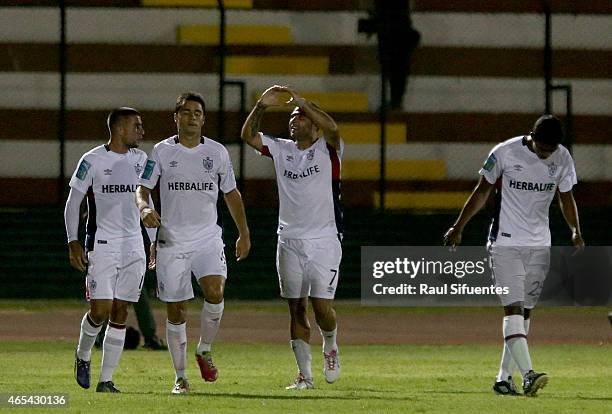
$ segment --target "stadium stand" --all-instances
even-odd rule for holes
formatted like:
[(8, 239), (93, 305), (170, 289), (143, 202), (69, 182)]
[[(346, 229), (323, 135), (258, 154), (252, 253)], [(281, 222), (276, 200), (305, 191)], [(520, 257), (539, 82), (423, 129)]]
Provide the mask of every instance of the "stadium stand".
[[(335, 116), (347, 144), (344, 166), (343, 199), (348, 208), (344, 273), (348, 276), (339, 296), (355, 296), (358, 291), (359, 246), (366, 244), (407, 244), (414, 242), (435, 244), (450, 219), (438, 209), (457, 209), (473, 186), (476, 171), (490, 147), (500, 140), (526, 132), (543, 108), (543, 20), (540, 2), (414, 0), (413, 21), (424, 40), (413, 56), (412, 73), (402, 112), (389, 113), (387, 129), (387, 207), (425, 212), (416, 219), (402, 213), (372, 214), (378, 200), (379, 81), (375, 39), (357, 34), (357, 20), (365, 16), (361, 1), (226, 0), (228, 22), (227, 77), (246, 81), (248, 102), (273, 82), (292, 83)], [(107, 138), (103, 122), (110, 107), (129, 104), (143, 110), (148, 151), (156, 141), (174, 132), (170, 112), (175, 94), (188, 88), (202, 91), (208, 100), (206, 134), (216, 138), (218, 129), (216, 1), (114, 0), (68, 0), (68, 51), (67, 176), (71, 173), (80, 154)], [(57, 208), (21, 209), (30, 206), (47, 206), (57, 202), (58, 148), (58, 2), (42, 0), (0, 1), (0, 83), (4, 92), (0, 98), (0, 157), (0, 205), (20, 208), (3, 210), (0, 267), (7, 296), (24, 286), (6, 278), (18, 271), (28, 284), (44, 273), (52, 296), (75, 296), (81, 287), (67, 270), (61, 217)], [(580, 2), (559, 0), (551, 1), (553, 12), (553, 76), (574, 85), (574, 154), (581, 180), (576, 197), (583, 206), (596, 206), (587, 228), (594, 233), (605, 227), (598, 218), (612, 202), (612, 152), (609, 128), (612, 115), (611, 84), (612, 51), (610, 47), (612, 6), (609, 1)], [(252, 252), (259, 259), (236, 274), (253, 285), (253, 297), (271, 297), (277, 293), (273, 285), (257, 287), (256, 278), (272, 276), (276, 196), (271, 165), (246, 151), (244, 194), (257, 238)], [(227, 90), (225, 138), (236, 166), (241, 119), (237, 94)], [(266, 132), (287, 136), (287, 112), (269, 112), (264, 119)], [(561, 96), (555, 97), (553, 106), (563, 113)], [(27, 260), (32, 251), (42, 252), (38, 261)], [(484, 213), (472, 227), (484, 229)], [(481, 243), (481, 233), (472, 242)]]

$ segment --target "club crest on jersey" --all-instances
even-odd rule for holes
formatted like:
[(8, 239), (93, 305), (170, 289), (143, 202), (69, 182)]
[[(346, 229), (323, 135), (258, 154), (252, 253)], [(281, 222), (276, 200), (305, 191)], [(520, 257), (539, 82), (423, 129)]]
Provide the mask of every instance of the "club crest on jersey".
[(314, 151), (315, 151), (314, 149), (310, 149), (307, 154), (307, 157), (306, 157), (308, 161), (312, 161), (314, 157)]
[(96, 290), (97, 284), (95, 280), (90, 280), (89, 285), (89, 290), (93, 292), (94, 291)]
[(207, 157), (205, 158), (207, 159), (203, 159), (203, 166), (206, 171), (211, 171), (213, 168), (213, 161), (211, 158)]
[(550, 177), (554, 177), (557, 171), (557, 165), (556, 165), (553, 163), (551, 163), (548, 167), (549, 178)]
[(141, 165), (138, 163), (134, 166), (136, 174), (139, 176), (142, 171), (142, 165)]

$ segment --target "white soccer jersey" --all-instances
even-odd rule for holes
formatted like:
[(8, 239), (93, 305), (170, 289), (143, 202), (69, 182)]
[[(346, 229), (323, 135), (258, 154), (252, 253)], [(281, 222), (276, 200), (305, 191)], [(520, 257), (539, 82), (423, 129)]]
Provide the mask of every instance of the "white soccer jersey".
[(87, 194), (88, 212), (86, 231), (86, 249), (90, 251), (95, 250), (117, 252), (124, 252), (143, 249), (143, 242), (140, 225), (140, 215), (135, 203), (135, 193), (138, 183), (138, 179), (147, 159), (146, 153), (138, 149), (130, 149), (127, 153), (123, 154), (112, 152), (107, 145), (101, 145), (91, 150), (83, 155), (70, 181), (70, 186), (79, 192)]
[(501, 143), (494, 147), (479, 173), (491, 184), (496, 184), (496, 214), (491, 225), (489, 240), (500, 246), (550, 246), (551, 242), (549, 226), (549, 208), (557, 189), (561, 192), (569, 192), (577, 181), (573, 160), (567, 149), (561, 145), (546, 159), (541, 159), (527, 147), (525, 137), (519, 136)]
[(326, 237), (335, 237), (342, 234), (342, 212), (340, 206), (340, 175), (341, 161), (344, 145), (341, 140), (339, 152), (321, 137), (306, 150), (299, 150), (295, 141), (261, 135), (263, 146), (261, 154), (273, 158), (275, 167), (279, 196), (279, 223), (277, 233), (283, 237), (293, 239), (314, 239)]
[(219, 189), (225, 193), (233, 191), (236, 187), (235, 177), (229, 155), (225, 147), (219, 143), (206, 137), (202, 137), (201, 141), (195, 148), (188, 148), (180, 144), (177, 135), (156, 144), (150, 155), (140, 179), (140, 184), (150, 189), (154, 189), (159, 179), (161, 224), (157, 237), (158, 247), (171, 249), (170, 251), (188, 252), (196, 249), (201, 242), (212, 237), (221, 235), (221, 228), (217, 223), (217, 202)]

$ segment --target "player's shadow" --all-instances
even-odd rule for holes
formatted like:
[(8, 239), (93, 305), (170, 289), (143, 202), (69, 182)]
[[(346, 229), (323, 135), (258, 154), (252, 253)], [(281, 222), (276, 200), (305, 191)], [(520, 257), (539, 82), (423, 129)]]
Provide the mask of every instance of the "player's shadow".
[[(192, 392), (183, 395), (178, 398), (200, 398), (204, 397), (208, 398), (213, 397), (232, 399), (265, 400), (293, 400), (297, 399), (312, 400), (344, 400), (348, 401), (357, 400), (361, 400), (365, 398), (369, 400), (383, 400), (406, 401), (415, 401), (418, 399), (409, 397), (379, 396), (375, 396), (358, 394), (349, 396), (345, 395), (316, 395), (308, 394), (312, 391), (285, 391), (286, 395), (268, 395), (256, 394), (236, 393)], [(159, 393), (152, 391), (146, 392), (121, 392), (126, 395), (158, 395)], [(351, 390), (345, 392), (357, 392), (365, 390)], [(380, 393), (380, 390), (372, 390), (370, 391)]]

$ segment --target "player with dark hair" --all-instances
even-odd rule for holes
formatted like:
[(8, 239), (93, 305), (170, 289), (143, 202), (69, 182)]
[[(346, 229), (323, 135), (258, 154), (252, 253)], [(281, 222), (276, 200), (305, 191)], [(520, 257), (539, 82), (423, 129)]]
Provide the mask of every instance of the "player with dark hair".
[[(108, 143), (97, 147), (83, 155), (70, 181), (70, 191), (64, 214), (68, 239), (69, 257), (72, 266), (81, 271), (87, 271), (86, 282), (86, 295), (90, 303), (90, 309), (84, 316), (81, 322), (80, 336), (75, 358), (75, 374), (77, 382), (83, 388), (90, 388), (90, 370), (91, 350), (104, 322), (109, 319), (104, 341), (100, 378), (96, 388), (97, 392), (119, 392), (112, 380), (112, 375), (119, 361), (124, 345), (126, 330), (127, 307), (130, 302), (137, 302), (141, 292), (145, 271), (145, 255), (138, 210), (134, 205), (134, 195), (138, 182), (138, 177), (146, 162), (147, 155), (136, 147), (144, 134), (140, 113), (133, 108), (121, 107), (110, 112), (107, 121), (110, 137)], [(78, 240), (80, 204), (87, 193), (88, 212), (85, 251)]]
[[(337, 325), (333, 301), (339, 277), (339, 269), (342, 253), (340, 240), (342, 236), (342, 213), (340, 207), (340, 162), (344, 145), (339, 135), (337, 125), (331, 117), (317, 106), (303, 98), (292, 88), (285, 86), (272, 86), (265, 91), (249, 115), (242, 128), (242, 139), (262, 154), (273, 159), (275, 168), (280, 200), (277, 255), (277, 267), (281, 296), (287, 299), (291, 318), (290, 330), (292, 347), (298, 367), (298, 374), (293, 384), (286, 388), (298, 390), (313, 388), (310, 344), (310, 327), (307, 315), (308, 300), (309, 296), (323, 338), (324, 372), (327, 383), (335, 382), (340, 374), (338, 347), (336, 343)], [(290, 140), (267, 136), (259, 131), (261, 119), (267, 107), (287, 105), (295, 106), (289, 120)], [(282, 97), (291, 97), (287, 103)], [(324, 133), (319, 137), (319, 129)]]
[[(246, 259), (250, 249), (250, 236), (241, 195), (237, 188), (230, 158), (227, 149), (219, 143), (201, 134), (205, 122), (204, 99), (199, 93), (187, 92), (177, 98), (174, 114), (178, 134), (156, 144), (147, 161), (137, 192), (137, 203), (144, 225), (150, 228), (158, 228), (156, 262), (159, 298), (167, 304), (166, 336), (176, 375), (172, 394), (181, 394), (189, 392), (189, 383), (185, 372), (187, 340), (186, 331), (186, 302), (194, 297), (191, 279), (192, 274), (196, 277), (205, 299), (201, 314), (201, 334), (195, 357), (204, 381), (215, 381), (219, 373), (212, 360), (211, 347), (220, 325), (224, 307), (224, 289), (227, 272), (221, 228), (217, 223), (217, 202), (219, 190), (223, 192), (225, 201), (239, 232), (235, 254), (237, 260)], [(161, 216), (149, 203), (151, 190), (159, 183)]]
[(560, 145), (563, 138), (563, 129), (559, 119), (551, 115), (545, 115), (536, 120), (532, 133), (504, 141), (493, 148), (479, 173), (481, 177), (475, 189), (466, 202), (456, 222), (444, 235), (444, 244), (454, 246), (460, 244), (464, 227), (483, 206), (495, 187), (496, 213), (490, 227), (488, 245), (495, 286), (507, 288), (508, 293), (500, 296), (504, 311), (503, 326), (504, 344), (500, 369), (493, 388), (496, 393), (504, 395), (518, 395), (512, 376), (516, 364), (523, 378), (523, 391), (526, 396), (535, 396), (538, 390), (548, 384), (547, 374), (534, 372), (526, 338), (530, 327), (530, 315), (541, 293), (550, 262), (549, 205), (557, 193), (561, 210), (570, 229), (572, 242), (579, 249), (583, 249), (585, 245), (581, 234), (578, 213), (572, 190), (577, 181), (573, 160), (567, 149)]

